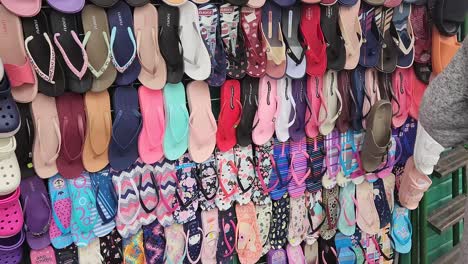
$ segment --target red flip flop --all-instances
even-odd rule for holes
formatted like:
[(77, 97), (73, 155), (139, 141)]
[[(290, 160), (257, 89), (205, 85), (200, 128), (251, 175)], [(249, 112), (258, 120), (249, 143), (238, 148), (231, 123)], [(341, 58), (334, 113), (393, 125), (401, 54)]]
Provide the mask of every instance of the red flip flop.
[(228, 151), (234, 147), (236, 143), (236, 128), (240, 121), (242, 112), (242, 105), (240, 101), (240, 82), (237, 80), (227, 80), (221, 88), (220, 105), (221, 105), (220, 112), (218, 118), (218, 129), (216, 135), (216, 142), (218, 149), (222, 152)]
[(84, 103), (82, 96), (80, 94), (72, 93), (67, 93), (56, 98), (57, 111), (59, 119), (61, 135), (61, 146), (59, 156), (57, 160), (57, 164), (58, 172), (65, 178), (70, 179), (78, 177), (84, 169), (82, 161), (82, 156), (86, 127), (86, 117)]
[(250, 76), (258, 78), (263, 76), (266, 72), (266, 68), (267, 62), (266, 54), (263, 45), (261, 29), (261, 9), (256, 9), (248, 7), (243, 7), (241, 10), (241, 22), (243, 34), (244, 34), (245, 46), (247, 54), (248, 65), (247, 68), (246, 73)]
[(305, 45), (307, 48), (306, 53), (306, 70), (307, 74), (312, 75), (317, 75), (321, 76), (325, 73), (327, 64), (326, 45), (324, 37), (320, 25), (320, 5), (303, 5), (302, 10), (300, 26), (301, 31), (304, 38)]

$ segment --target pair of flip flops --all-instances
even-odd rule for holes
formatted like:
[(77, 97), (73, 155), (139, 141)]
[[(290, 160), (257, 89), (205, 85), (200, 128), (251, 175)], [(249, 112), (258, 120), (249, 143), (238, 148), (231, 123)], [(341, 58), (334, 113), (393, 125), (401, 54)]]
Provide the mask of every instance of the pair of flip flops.
[(261, 23), (262, 17), (262, 12), (259, 8), (243, 7), (241, 10), (241, 19), (242, 31), (244, 35), (245, 45), (246, 48), (247, 66), (246, 72), (249, 76), (257, 78), (264, 76), (266, 72), (267, 61), (267, 57), (264, 48), (264, 42), (265, 40), (261, 37), (262, 33)]

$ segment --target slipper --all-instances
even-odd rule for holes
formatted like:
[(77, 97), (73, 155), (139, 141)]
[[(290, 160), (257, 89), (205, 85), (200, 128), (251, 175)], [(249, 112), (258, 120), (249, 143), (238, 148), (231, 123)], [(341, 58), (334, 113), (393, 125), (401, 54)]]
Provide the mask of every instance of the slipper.
[(352, 128), (357, 131), (362, 130), (363, 116), (362, 110), (365, 98), (365, 76), (366, 68), (362, 67), (363, 66), (359, 66), (354, 70), (352, 71), (351, 78), (351, 88), (350, 93), (352, 101), (351, 110), (352, 124)]
[(218, 28), (220, 18), (219, 14), (218, 9), (214, 4), (207, 4), (199, 7), (198, 13), (199, 15), (200, 30), (201, 36), (207, 48), (210, 58), (212, 67), (210, 77), (205, 81), (211, 86), (221, 86), (226, 79), (226, 56), (223, 49), (221, 39), (221, 33), (219, 27)]
[(305, 132), (308, 138), (316, 138), (319, 134), (319, 127), (324, 120), (319, 120), (319, 115), (322, 105), (326, 106), (323, 95), (323, 75), (312, 75), (307, 78), (307, 92), (306, 90), (307, 95), (307, 99), (310, 104), (310, 111), (306, 111), (305, 115), (305, 119), (309, 121), (305, 125)]
[(137, 182), (137, 187), (140, 205), (141, 209), (137, 217), (136, 222), (142, 225), (148, 225), (155, 221), (157, 218), (156, 214), (154, 213), (160, 200), (158, 191), (157, 186), (156, 176), (154, 175), (153, 166), (143, 163), (139, 158), (133, 165), (134, 180), (135, 178)]
[(15, 15), (11, 13), (2, 5), (0, 5), (0, 16), (5, 19), (4, 29), (0, 35), (0, 42), (3, 43), (0, 49), (0, 55), (2, 58), (4, 70), (9, 79), (10, 84), (12, 88), (12, 95), (16, 102), (29, 103), (36, 97), (38, 89), (37, 78), (31, 65), (26, 53), (21, 20)]
[[(115, 89), (112, 100), (115, 114), (112, 129), (112, 139), (109, 146), (109, 156), (110, 164), (113, 169), (120, 170), (126, 169), (138, 159), (138, 146), (136, 140), (141, 130), (142, 122), (141, 114), (138, 110), (138, 95), (135, 88), (122, 86)], [(131, 133), (129, 133), (129, 128), (134, 127), (130, 129)]]
[(100, 246), (99, 241), (98, 239), (94, 239), (86, 246), (82, 247), (78, 247), (78, 258), (80, 261), (80, 263), (102, 263), (104, 259), (101, 254), (100, 251)]
[(37, 250), (42, 249), (50, 245), (49, 228), (52, 218), (52, 210), (46, 187), (42, 179), (36, 176), (25, 179), (21, 182), (21, 198), (23, 206), (25, 230), (27, 242), (31, 249)]
[(389, 201), (387, 201), (387, 194), (386, 192), (384, 183), (382, 179), (379, 179), (373, 183), (374, 201), (377, 212), (379, 216), (380, 224), (380, 228), (383, 228), (389, 224), (390, 225), (392, 212), (389, 205)]
[(57, 264), (69, 264), (67, 263), (74, 264), (79, 264), (79, 262), (78, 249), (76, 245), (73, 244), (63, 249), (58, 249), (54, 248)]
[(267, 58), (263, 44), (264, 40), (261, 36), (262, 32), (261, 24), (262, 14), (262, 10), (259, 8), (243, 7), (241, 10), (241, 24), (245, 42), (247, 62), (247, 67), (246, 72), (249, 76), (257, 78), (263, 77), (266, 74)]
[(369, 178), (363, 176), (365, 174), (362, 170), (360, 166), (361, 163), (359, 155), (359, 151), (362, 143), (363, 133), (359, 131), (350, 130), (345, 133), (341, 133), (341, 142), (340, 146), (341, 150), (339, 161), (341, 168), (341, 172), (337, 176), (336, 180), (338, 185), (343, 188), (349, 184), (353, 183), (358, 185), (362, 180), (367, 179), (369, 182)]
[(288, 262), (287, 253), (284, 249), (280, 248), (278, 249), (270, 250), (267, 255), (267, 263), (270, 264), (287, 264)]
[(318, 248), (318, 243), (315, 243), (311, 245), (307, 244), (304, 247), (304, 252), (305, 262), (308, 264), (314, 264), (319, 263)]
[(227, 80), (221, 88), (221, 92), (220, 105), (221, 105), (220, 112), (218, 118), (219, 127), (216, 134), (216, 143), (219, 150), (224, 152), (229, 150), (233, 148), (236, 143), (236, 126), (240, 123), (242, 112), (242, 105), (240, 101), (241, 92), (240, 89), (240, 84), (238, 80)]
[(340, 189), (339, 200), (340, 198), (340, 213), (338, 221), (338, 228), (341, 233), (346, 236), (350, 236), (354, 234), (356, 230), (356, 216), (355, 207), (356, 197), (355, 199), (356, 185), (353, 183), (348, 183), (345, 187)]
[(248, 0), (247, 5), (249, 7), (258, 9), (262, 7), (265, 4), (266, 0)]
[(412, 76), (411, 78), (412, 82), (411, 87), (411, 92), (409, 93), (411, 96), (411, 100), (409, 110), (409, 114), (412, 118), (418, 119), (419, 113), (419, 109), (423, 99), (424, 93), (428, 86), (426, 83), (424, 83), (414, 76), (414, 72), (411, 72)]
[(332, 189), (323, 189), (323, 202), (325, 214), (324, 222), (320, 227), (320, 233), (321, 239), (327, 240), (331, 240), (335, 235), (337, 231), (337, 226), (339, 215), (340, 208), (339, 199), (339, 188), (340, 187), (336, 186)]
[(166, 121), (163, 146), (165, 157), (170, 160), (176, 160), (186, 152), (189, 144), (189, 126), (190, 120), (186, 105), (186, 100), (184, 87), (182, 83), (175, 84), (167, 83), (164, 90), (164, 98), (165, 120)]
[(49, 244), (49, 246), (42, 248), (38, 250), (31, 250), (30, 252), (30, 256), (31, 264), (49, 263), (57, 263), (56, 261), (56, 257), (54, 251), (54, 250)]
[(351, 111), (352, 104), (351, 100), (354, 100), (351, 93), (352, 89), (351, 84), (351, 71), (340, 71), (338, 74), (338, 90), (341, 95), (343, 100), (342, 103), (343, 104), (342, 111), (340, 115), (337, 120), (336, 125), (337, 129), (342, 133), (346, 133), (350, 127), (352, 122), (352, 109)]
[(129, 5), (133, 7), (138, 7), (143, 6), (149, 3), (151, 1), (149, 0), (125, 0), (125, 2)]
[(141, 65), (141, 70), (138, 79), (146, 88), (157, 90), (162, 89), (166, 83), (167, 73), (166, 65), (159, 48), (158, 33), (159, 28), (158, 25), (158, 16), (157, 9), (152, 5), (148, 4), (134, 9), (134, 26), (136, 38), (137, 55)]
[(252, 134), (254, 122), (255, 115), (257, 111), (258, 107), (258, 101), (259, 79), (247, 76), (242, 80), (241, 87), (242, 113), (241, 116), (240, 121), (236, 129), (236, 133), (237, 143), (241, 146), (247, 146), (252, 144)]
[(245, 147), (235, 146), (233, 149), (234, 154), (234, 158), (233, 162), (228, 163), (231, 168), (236, 174), (238, 186), (240, 190), (236, 194), (235, 198), (240, 205), (244, 205), (251, 202), (252, 192), (255, 182), (255, 166), (252, 149), (252, 145)]
[(71, 232), (71, 219), (72, 201), (67, 187), (67, 183), (63, 177), (58, 174), (48, 180), (48, 188), (51, 202), (52, 206), (52, 217), (53, 221), (51, 221), (49, 229), (49, 233), (50, 239), (52, 244), (55, 249), (62, 249), (69, 246), (73, 243)]
[(193, 2), (188, 2), (179, 7), (180, 16), (179, 19), (180, 28), (179, 32), (180, 42), (183, 48), (184, 64), (184, 71), (192, 80), (205, 80), (211, 75), (211, 62), (209, 54), (204, 42), (200, 34), (199, 17), (197, 6)]
[(176, 170), (175, 161), (170, 161), (166, 159), (160, 162), (156, 162), (154, 165), (154, 171), (157, 176), (156, 178), (159, 189), (159, 197), (160, 201), (157, 206), (156, 211), (157, 218), (163, 227), (168, 227), (174, 223), (173, 213), (179, 206), (176, 199), (175, 194), (177, 190), (178, 180), (176, 174), (175, 175)]
[(288, 185), (288, 192), (291, 198), (297, 198), (303, 195), (305, 191), (306, 187), (305, 180), (310, 176), (311, 172), (311, 168), (309, 168), (309, 162), (310, 158), (307, 152), (306, 138), (301, 139), (303, 140), (297, 141), (290, 141), (290, 161), (291, 167), (289, 171), (292, 178)]
[(356, 255), (353, 249), (352, 248), (352, 241), (350, 237), (345, 235), (341, 233), (337, 233), (335, 237), (335, 242), (337, 253), (338, 262), (340, 263), (347, 264), (352, 264), (357, 263), (356, 260)]
[(274, 200), (272, 204), (272, 217), (269, 238), (272, 249), (279, 249), (285, 246), (288, 240), (287, 236), (288, 232), (289, 221), (290, 209), (290, 198), (286, 192), (279, 200)]
[[(292, 79), (288, 77), (284, 77), (281, 79), (277, 80), (277, 100), (279, 101), (278, 106), (277, 112), (279, 113), (276, 119), (275, 124), (275, 134), (277, 139), (281, 142), (285, 142), (289, 140), (290, 136), (290, 129), (294, 124), (296, 120), (296, 106), (295, 99), (293, 96)], [(302, 89), (297, 89), (299, 94)], [(291, 119), (291, 115), (293, 116)]]
[(215, 200), (216, 205), (220, 211), (225, 211), (229, 209), (235, 200), (238, 192), (239, 192), (237, 182), (236, 171), (234, 171), (235, 166), (230, 166), (230, 162), (232, 163), (234, 160), (234, 151), (229, 151), (225, 152), (217, 151), (215, 155), (216, 159), (216, 166), (218, 169), (218, 178), (219, 186), (217, 194)]
[[(174, 84), (181, 82), (184, 74), (184, 67), (183, 50), (180, 42), (179, 33), (179, 8), (163, 4), (158, 8), (158, 16), (159, 20), (158, 24), (160, 27), (159, 31), (160, 47), (161, 54), (166, 62), (167, 72), (167, 82)], [(173, 45), (173, 43), (179, 43), (178, 45)]]
[(215, 207), (215, 209), (207, 211), (202, 211), (201, 214), (202, 229), (205, 235), (202, 238), (201, 259), (203, 259), (203, 263), (214, 264), (216, 263), (216, 251), (212, 249), (217, 248), (217, 245), (220, 233), (219, 231), (220, 229), (218, 223), (218, 211)]
[(252, 201), (257, 205), (266, 205), (271, 204), (271, 198), (269, 194), (276, 186), (273, 185), (273, 188), (269, 188), (270, 183), (270, 179), (274, 173), (276, 178), (276, 172), (274, 168), (273, 168), (276, 164), (273, 157), (273, 145), (275, 141), (271, 140), (262, 146), (255, 146), (254, 151), (254, 155), (253, 159), (255, 166), (255, 177), (253, 189), (252, 194)]
[(110, 47), (109, 38), (110, 40), (108, 20), (107, 15), (104, 9), (93, 5), (86, 5), (82, 11), (81, 16), (83, 23), (83, 28), (85, 35), (83, 42), (83, 46), (86, 47), (86, 52), (88, 55), (88, 69), (94, 76), (92, 84), (91, 91), (95, 92), (99, 92), (109, 88), (113, 83), (116, 78), (117, 72), (114, 66), (111, 62), (112, 53)]
[[(58, 173), (56, 162), (60, 152), (61, 140), (61, 134), (59, 126), (59, 120), (57, 112), (55, 98), (46, 96), (39, 93), (31, 105), (31, 113), (35, 130), (34, 134), (35, 134), (33, 146), (33, 162), (35, 171), (40, 178), (49, 178)], [(52, 122), (52, 126), (47, 125), (46, 122)]]
[(325, 136), (332, 132), (335, 126), (336, 121), (340, 115), (343, 107), (342, 98), (338, 90), (338, 76), (337, 72), (332, 70), (328, 70), (323, 78), (323, 89), (324, 87), (323, 95), (324, 99), (322, 100), (326, 103), (322, 103), (321, 107), (319, 111), (319, 120), (324, 120), (319, 127), (320, 133)]
[(84, 93), (88, 91), (92, 88), (93, 78), (90, 70), (88, 72), (88, 56), (83, 44), (78, 35), (81, 27), (78, 22), (78, 15), (65, 14), (54, 11), (50, 12), (50, 18), (51, 30), (54, 35), (54, 42), (60, 53), (59, 58), (63, 59), (65, 75), (68, 90), (77, 93)]
[(448, 37), (441, 35), (435, 27), (433, 27), (432, 34), (432, 61), (433, 71), (435, 75), (441, 73), (450, 62), (461, 46), (461, 43), (459, 43), (456, 36)]
[[(226, 4), (220, 6), (221, 34), (220, 36), (224, 44), (224, 54), (221, 47), (220, 50), (222, 54), (226, 56), (227, 64), (227, 75), (232, 78), (237, 79), (242, 79), (246, 74), (247, 66), (248, 66), (244, 36), (240, 31), (239, 23), (240, 19), (239, 6)], [(217, 44), (222, 45), (218, 37)]]
[(414, 49), (415, 37), (413, 31), (413, 27), (411, 21), (411, 11), (412, 9), (411, 4), (404, 3), (395, 8), (394, 9), (394, 15), (392, 20), (393, 26), (391, 29), (394, 41), (399, 50), (399, 53), (397, 63), (397, 67), (402, 68), (408, 68), (412, 66), (414, 60), (415, 54)]
[(394, 12), (393, 8), (380, 7), (375, 9), (375, 16), (374, 18), (379, 38), (379, 43), (381, 47), (380, 52), (379, 60), (376, 66), (375, 65), (376, 69), (382, 72), (387, 73), (392, 73), (395, 69), (397, 65), (399, 53), (397, 47), (393, 39), (390, 28), (391, 28)]
[(322, 188), (313, 193), (309, 193), (306, 197), (306, 203), (305, 205), (308, 211), (307, 213), (308, 227), (304, 241), (306, 245), (318, 244), (316, 242), (320, 235), (320, 227), (324, 224), (325, 220), (325, 208), (322, 202)]
[(108, 264), (120, 263), (123, 262), (122, 242), (122, 238), (119, 234), (115, 228), (111, 233), (103, 237), (99, 238), (100, 244), (100, 251), (103, 258), (104, 258), (103, 263)]
[(431, 33), (432, 29), (429, 20), (428, 12), (426, 6), (421, 6), (413, 5), (412, 8), (410, 18), (410, 24), (414, 25), (413, 30), (415, 40), (414, 43), (414, 61), (416, 62), (425, 64), (430, 62), (431, 58)]
[(260, 240), (260, 229), (256, 217), (251, 217), (256, 214), (255, 207), (251, 202), (244, 205), (236, 205), (237, 226), (236, 229), (236, 251), (241, 262), (242, 263), (256, 263), (260, 259), (261, 255), (262, 244)]
[(267, 62), (266, 65), (266, 74), (270, 77), (274, 79), (278, 79), (282, 78), (285, 74), (286, 70), (286, 47), (285, 43), (283, 39), (283, 35), (281, 27), (281, 8), (277, 5), (273, 3), (266, 2), (262, 9), (262, 19), (261, 23), (263, 36), (266, 49)]
[(372, 106), (377, 102), (386, 95), (380, 95), (381, 88), (379, 82), (379, 78), (377, 70), (372, 68), (368, 68), (365, 73), (365, 83), (364, 100), (362, 110), (363, 117), (362, 122), (362, 127), (366, 129), (366, 120), (370, 113)]
[(83, 99), (81, 95), (73, 93), (67, 93), (57, 98), (56, 102), (59, 119), (61, 135), (61, 145), (59, 155), (57, 159), (57, 167), (59, 172), (64, 178), (71, 179), (79, 176), (84, 169), (82, 158), (83, 147), (85, 139), (86, 125), (86, 118)]
[(275, 200), (279, 200), (285, 194), (288, 189), (289, 184), (293, 178), (289, 176), (290, 160), (290, 142), (279, 142), (276, 138), (274, 141), (273, 153), (274, 160), (273, 158), (274, 163), (272, 167), (273, 171), (270, 177), (269, 185), (270, 191), (271, 189), (270, 195), (271, 199)]
[(323, 238), (318, 239), (318, 244), (319, 250), (318, 248), (319, 253), (320, 263), (334, 264), (339, 263), (338, 254), (336, 250), (335, 241), (336, 240), (332, 238), (327, 240)]
[(302, 245), (293, 246), (290, 244), (288, 244), (286, 248), (286, 250), (288, 257), (288, 262), (291, 263), (306, 264), (306, 261), (303, 249), (301, 246)]
[(181, 224), (185, 224), (195, 219), (198, 206), (198, 188), (196, 178), (195, 180), (196, 165), (190, 158), (188, 154), (185, 154), (176, 161), (176, 172), (178, 181), (178, 185), (175, 194), (179, 204), (179, 207), (174, 211), (173, 215), (176, 223)]
[(272, 205), (270, 202), (269, 204), (261, 205), (256, 205), (255, 209), (256, 213), (256, 216), (259, 229), (259, 236), (262, 247), (261, 255), (263, 256), (264, 255), (269, 251), (271, 247), (269, 239), (269, 235), (272, 215)]
[(262, 145), (269, 141), (272, 137), (275, 131), (275, 120), (277, 117), (277, 109), (278, 105), (277, 98), (277, 81), (267, 76), (265, 76), (260, 79), (259, 90), (258, 105), (258, 109), (254, 119), (254, 124), (252, 134), (252, 139), (255, 145)]
[(4, 175), (0, 180), (0, 195), (7, 195), (15, 191), (20, 185), (21, 177), (21, 173), (17, 159), (15, 154), (15, 150), (17, 145), (16, 139), (13, 137), (6, 138), (0, 138), (0, 172)]
[(47, 0), (47, 3), (54, 9), (62, 13), (71, 14), (77, 13), (81, 11), (83, 8), (85, 4), (85, 0), (79, 0), (67, 1), (65, 2), (61, 0)]
[(298, 196), (300, 197), (290, 199), (290, 213), (289, 217), (288, 238), (288, 247), (291, 246), (295, 247), (300, 246), (305, 237), (307, 229), (306, 222), (307, 224), (307, 209), (305, 205), (306, 202), (305, 195)]
[(460, 2), (451, 0), (442, 0), (435, 2), (433, 17), (433, 21), (435, 25), (440, 33), (446, 36), (452, 36), (457, 35), (458, 30), (463, 22), (465, 21), (465, 17), (468, 10), (468, 4), (464, 2)]
[(403, 254), (410, 252), (412, 245), (412, 224), (409, 218), (409, 210), (403, 207), (401, 207), (396, 204), (393, 212), (392, 219), (392, 224), (391, 235), (393, 243), (393, 247), (396, 252)]
[(344, 42), (346, 53), (346, 61), (344, 67), (344, 69), (350, 70), (354, 69), (358, 65), (360, 56), (360, 52), (361, 46), (363, 42), (363, 35), (361, 27), (359, 20), (360, 0), (356, 0), (354, 5), (339, 6), (339, 16), (338, 21), (340, 29)]
[(306, 186), (306, 190), (310, 193), (315, 193), (322, 189), (322, 172), (324, 161), (325, 154), (324, 149), (324, 138), (321, 134), (314, 138), (307, 138), (307, 152), (309, 156), (310, 161), (310, 165), (308, 165), (311, 169), (311, 175), (305, 180)]
[(218, 218), (218, 224), (220, 228), (218, 243), (216, 250), (216, 255), (217, 263), (227, 264), (228, 263), (233, 263), (234, 257), (236, 254), (235, 250), (237, 244), (236, 240), (237, 220), (234, 206), (227, 211), (220, 211)]
[(397, 99), (392, 101), (392, 110), (394, 114), (392, 120), (392, 124), (394, 128), (398, 128), (402, 126), (406, 121), (408, 117), (409, 113), (410, 104), (409, 100), (411, 99), (410, 94), (412, 90), (411, 69), (397, 69), (393, 74), (392, 83), (393, 89), (393, 93)]
[(33, 17), (37, 15), (41, 10), (42, 5), (42, 1), (40, 0), (28, 1), (21, 1), (3, 0), (2, 3), (3, 6), (12, 13), (20, 17)]
[(184, 224), (184, 230), (186, 234), (186, 242), (185, 249), (187, 252), (185, 258), (185, 262), (196, 263), (200, 262), (202, 251), (202, 243), (205, 237), (204, 232), (202, 228), (202, 222), (200, 212), (196, 212), (196, 218)]
[(96, 198), (96, 209), (98, 214), (97, 219), (95, 225), (93, 229), (94, 234), (98, 237), (103, 237), (109, 234), (115, 227), (115, 223), (114, 219), (117, 213), (117, 197), (108, 168), (96, 173), (89, 173), (91, 184), (94, 194)]
[(200, 208), (204, 211), (208, 211), (216, 208), (215, 199), (217, 191), (219, 186), (218, 179), (218, 172), (216, 167), (214, 155), (210, 155), (210, 157), (204, 163), (197, 164), (195, 176), (200, 192), (198, 199)]
[(111, 110), (109, 94), (107, 91), (96, 93), (85, 93), (84, 100), (86, 115), (87, 127), (82, 156), (82, 161), (85, 169), (90, 172), (96, 172), (105, 168), (109, 162), (108, 149), (111, 136), (111, 129), (112, 125), (111, 114)]
[(144, 263), (146, 262), (144, 249), (145, 250), (144, 244), (143, 230), (139, 230), (137, 233), (132, 236), (127, 238), (123, 238), (122, 244), (124, 259), (123, 263)]
[(331, 5), (321, 8), (320, 23), (326, 43), (327, 64), (327, 68), (329, 69), (338, 71), (343, 70), (347, 60), (346, 54), (345, 43), (344, 39), (341, 35), (340, 31), (338, 27), (339, 13), (339, 9), (338, 5)]
[(379, 247), (378, 252), (380, 249), (380, 262), (385, 263), (393, 263), (396, 253), (393, 248), (392, 245), (392, 240), (390, 232), (391, 226), (392, 225), (387, 225), (386, 227), (380, 230), (376, 237), (376, 241), (377, 241), (379, 245), (377, 246)]
[(163, 142), (165, 126), (165, 120), (163, 98), (163, 92), (160, 90), (153, 90), (141, 85), (138, 91), (140, 109), (143, 122), (141, 131), (138, 140), (138, 149), (139, 155), (144, 163), (151, 164), (162, 159), (164, 155), (163, 150)]
[(108, 9), (107, 10), (107, 14), (110, 31), (111, 29), (110, 42), (111, 61), (117, 71), (117, 75), (115, 79), (115, 85), (128, 85), (137, 80), (141, 70), (140, 62), (136, 59), (136, 51), (137, 47), (133, 29), (133, 15), (129, 6), (123, 1), (118, 1), (115, 5)]
[(291, 81), (291, 87), (290, 87), (294, 102), (295, 102), (294, 113), (290, 113), (293, 117), (292, 124), (289, 128), (289, 133), (292, 141), (300, 141), (305, 140), (306, 135), (305, 132), (305, 126), (309, 121), (305, 116), (307, 111), (312, 112), (311, 106), (307, 96), (306, 83), (306, 79), (296, 79)]
[(306, 54), (306, 71), (308, 75), (315, 76), (321, 76), (325, 73), (327, 66), (326, 44), (322, 30), (320, 24), (320, 18), (321, 14), (320, 10), (320, 6), (308, 4), (302, 7), (302, 10), (300, 26), (301, 32), (304, 38), (306, 49), (305, 56)]
[(422, 82), (427, 85), (430, 82), (432, 74), (432, 65), (429, 63), (423, 64), (416, 62), (414, 62), (413, 65), (413, 69), (415, 73), (417, 78)]
[(358, 227), (363, 231), (371, 235), (377, 234), (380, 229), (380, 221), (379, 217), (374, 201), (374, 193), (372, 183), (365, 181), (360, 184), (356, 186), (356, 201), (354, 202), (356, 207), (356, 221)]
[(377, 26), (375, 22), (375, 16), (377, 7), (375, 7), (366, 4), (362, 4), (359, 13), (359, 20), (361, 25), (362, 33), (363, 38), (361, 47), (360, 54), (359, 64), (364, 67), (376, 67), (380, 59), (381, 47), (379, 43), (378, 37)]
[(299, 35), (299, 27), (301, 20), (301, 5), (291, 5), (290, 7), (282, 10), (282, 31), (284, 35), (284, 41), (285, 39), (287, 58), (286, 75), (293, 79), (299, 79), (304, 77), (306, 73), (306, 65), (307, 65), (305, 56), (306, 50), (303, 44), (302, 39), (302, 35)]
[(61, 61), (56, 59), (56, 53), (51, 41), (52, 35), (49, 26), (48, 15), (43, 11), (34, 17), (30, 18), (23, 18), (22, 23), (23, 31), (26, 38), (24, 42), (26, 53), (36, 73), (39, 91), (45, 95), (50, 96), (59, 96), (64, 93), (66, 86), (65, 74)]
[(18, 131), (15, 135), (16, 142), (20, 142), (22, 143), (16, 146), (15, 152), (19, 165), (21, 173), (21, 178), (27, 178), (36, 175), (34, 168), (32, 152), (33, 143), (34, 139), (34, 130), (32, 118), (31, 111), (29, 104), (21, 104), (17, 104), (19, 111), (21, 119), (20, 123), (21, 123), (20, 129)]
[(164, 229), (160, 223), (157, 220), (152, 223), (148, 225), (143, 226), (143, 232), (145, 252), (145, 256), (146, 260), (150, 263), (161, 263), (163, 262), (165, 246), (166, 246), (166, 238), (164, 233)]
[(186, 242), (187, 238), (184, 229), (183, 225), (178, 224), (174, 224), (164, 229), (166, 240), (166, 245), (165, 254), (164, 258), (166, 262), (179, 264), (183, 263), (187, 253)]

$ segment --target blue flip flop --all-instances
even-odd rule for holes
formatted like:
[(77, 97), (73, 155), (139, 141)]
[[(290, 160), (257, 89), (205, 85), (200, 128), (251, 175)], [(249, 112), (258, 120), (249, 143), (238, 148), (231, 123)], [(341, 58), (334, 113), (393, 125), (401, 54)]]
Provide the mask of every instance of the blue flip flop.
[(343, 235), (349, 236), (354, 234), (356, 229), (356, 223), (355, 200), (355, 193), (356, 189), (354, 183), (350, 182), (345, 187), (340, 189), (339, 199), (340, 203), (340, 213), (338, 221), (338, 228)]
[(124, 170), (131, 166), (139, 157), (138, 150), (138, 136), (141, 130), (142, 124), (142, 119), (139, 110), (138, 95), (137, 90), (130, 86), (120, 86), (115, 89), (112, 99), (114, 111), (114, 119), (112, 129), (112, 139), (109, 148), (109, 159), (111, 167), (116, 170)]
[(363, 3), (361, 6), (359, 14), (359, 20), (361, 25), (363, 36), (363, 43), (360, 50), (360, 55), (359, 64), (364, 67), (372, 67), (376, 66), (379, 61), (380, 57), (380, 53), (381, 47), (379, 43), (378, 38), (376, 26), (374, 21), (375, 11), (376, 7)]
[(96, 208), (98, 215), (97, 221), (93, 230), (97, 237), (103, 237), (110, 233), (115, 226), (115, 222), (114, 219), (117, 213), (117, 198), (114, 187), (112, 183), (112, 177), (109, 172), (109, 168), (107, 168), (95, 173), (89, 173), (92, 187), (96, 197)]
[(49, 231), (51, 242), (54, 248), (58, 249), (62, 249), (72, 244), (73, 242), (72, 238), (70, 225), (71, 213), (71, 201), (69, 192), (67, 186), (66, 181), (61, 175), (57, 174), (48, 180), (48, 188), (51, 201), (52, 209), (52, 214), (53, 220), (50, 224)]
[(352, 72), (351, 77), (351, 83), (352, 81), (351, 90), (351, 98), (353, 102), (351, 106), (352, 128), (357, 131), (362, 130), (362, 125), (363, 113), (362, 111), (364, 102), (365, 86), (365, 74), (366, 68), (361, 66), (357, 66)]
[(165, 156), (168, 160), (176, 160), (182, 156), (187, 150), (188, 146), (189, 116), (186, 104), (186, 96), (184, 87), (182, 83), (173, 84), (167, 83), (164, 88), (165, 118), (166, 122), (163, 147)]
[(128, 85), (134, 82), (138, 77), (141, 70), (141, 66), (136, 56), (136, 43), (133, 28), (133, 18), (131, 9), (124, 1), (120, 1), (116, 4), (107, 10), (107, 14), (109, 25), (111, 32), (110, 48), (111, 54), (111, 60), (118, 72), (117, 76), (115, 80), (115, 84), (120, 85)]
[(271, 199), (275, 200), (279, 200), (287, 190), (288, 185), (292, 178), (289, 175), (290, 155), (290, 149), (289, 142), (279, 142), (275, 137), (274, 148), (274, 157), (275, 165), (273, 165), (273, 170), (277, 173), (273, 173), (270, 178), (270, 188), (276, 185), (275, 189), (270, 192)]
[(397, 67), (403, 68), (407, 68), (411, 67), (414, 61), (415, 54), (414, 50), (414, 46), (415, 38), (410, 20), (411, 8), (412, 10), (411, 4), (407, 3), (403, 3), (394, 9), (393, 19), (392, 20), (394, 27), (391, 27), (393, 38), (398, 43), (397, 48), (399, 49), (399, 53), (397, 63)]
[(392, 217), (392, 221), (391, 236), (394, 244), (393, 247), (397, 252), (404, 254), (408, 253), (411, 249), (412, 245), (412, 226), (411, 222), (409, 218), (409, 210), (403, 207), (400, 207), (397, 203), (395, 205)]
[(380, 228), (383, 228), (388, 225), (391, 221), (391, 216), (392, 214), (389, 203), (388, 204), (385, 188), (384, 183), (382, 179), (379, 179), (373, 183), (374, 193), (374, 202), (379, 216), (380, 222)]
[(337, 233), (335, 237), (335, 244), (338, 256), (338, 262), (341, 264), (356, 264), (356, 255), (353, 248), (353, 244), (350, 236), (345, 236), (345, 235), (341, 233)]

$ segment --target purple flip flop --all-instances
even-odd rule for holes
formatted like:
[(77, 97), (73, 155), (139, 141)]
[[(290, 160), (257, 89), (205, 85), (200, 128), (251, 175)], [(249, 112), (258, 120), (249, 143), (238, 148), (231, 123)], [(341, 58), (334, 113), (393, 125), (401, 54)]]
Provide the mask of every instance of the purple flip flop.
[(306, 83), (304, 78), (302, 79), (292, 80), (292, 92), (295, 103), (296, 104), (295, 111), (296, 112), (292, 111), (290, 115), (290, 120), (294, 120), (294, 123), (289, 128), (289, 132), (290, 136), (293, 141), (299, 141), (305, 138), (305, 126), (306, 122), (305, 117), (306, 111), (308, 107), (308, 101), (306, 91)]
[(69, 14), (76, 13), (80, 12), (83, 8), (85, 3), (85, 0), (65, 0), (67, 1), (59, 0), (47, 0), (48, 4), (54, 9), (60, 12)]
[(51, 218), (51, 205), (44, 181), (37, 176), (33, 176), (22, 180), (20, 185), (21, 193), (21, 198), (23, 206), (24, 216), (25, 220), (24, 223), (27, 241), (31, 249), (38, 250), (47, 247), (51, 243), (49, 235), (49, 229)]
[(5, 238), (1, 238), (0, 241), (0, 260), (2, 260), (2, 263), (7, 264), (18, 264), (22, 261), (23, 251), (21, 246), (25, 239), (24, 232), (22, 231), (17, 234), (11, 237)]

